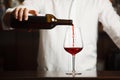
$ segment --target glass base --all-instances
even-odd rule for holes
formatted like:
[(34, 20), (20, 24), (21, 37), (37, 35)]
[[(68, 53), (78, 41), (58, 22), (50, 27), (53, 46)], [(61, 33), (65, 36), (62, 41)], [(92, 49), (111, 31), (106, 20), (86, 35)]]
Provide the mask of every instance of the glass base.
[(73, 75), (71, 76), (75, 77), (75, 75), (81, 75), (83, 73), (78, 73), (72, 72), (74, 73), (66, 73), (66, 75)]

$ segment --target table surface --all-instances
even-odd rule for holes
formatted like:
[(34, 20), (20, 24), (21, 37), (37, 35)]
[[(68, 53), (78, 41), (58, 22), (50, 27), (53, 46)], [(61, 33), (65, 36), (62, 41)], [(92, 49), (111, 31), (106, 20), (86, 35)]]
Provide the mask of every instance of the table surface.
[(93, 80), (98, 80), (96, 79), (103, 80), (120, 80), (120, 71), (96, 71), (98, 72), (90, 71), (82, 72), (82, 74), (80, 75), (76, 75), (74, 76), (70, 75), (66, 75), (66, 73), (54, 72), (44, 72), (30, 71), (8, 71), (4, 72), (0, 72), (0, 80), (41, 80), (39, 79), (43, 80), (48, 79), (46, 80), (50, 79), (53, 80), (64, 79), (62, 78), (67, 79), (74, 79), (72, 78), (76, 79)]

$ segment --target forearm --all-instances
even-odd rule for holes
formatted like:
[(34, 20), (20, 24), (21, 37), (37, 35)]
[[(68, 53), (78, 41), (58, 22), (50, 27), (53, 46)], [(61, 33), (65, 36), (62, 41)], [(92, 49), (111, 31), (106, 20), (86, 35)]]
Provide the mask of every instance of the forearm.
[[(11, 8), (7, 9), (6, 13), (3, 15), (3, 30), (13, 30), (13, 29), (10, 25), (10, 18), (11, 14), (17, 19), (21, 21), (22, 21), (22, 19), (28, 20), (27, 19), (28, 14), (38, 15), (37, 14), (36, 11), (32, 10), (29, 10), (28, 7), (24, 6), (25, 5), (21, 5), (14, 8)], [(20, 14), (23, 13), (25, 14)], [(21, 10), (22, 10), (22, 11), (21, 12)], [(32, 12), (33, 12), (33, 13), (32, 14)], [(16, 13), (17, 13), (17, 14), (16, 15)], [(35, 13), (36, 13), (36, 14), (35, 14)]]
[(22, 21), (22, 19), (27, 20), (28, 20), (28, 14), (36, 15), (37, 16), (39, 12), (39, 10), (43, 8), (42, 6), (45, 5), (43, 3), (44, 1), (43, 0), (39, 0), (40, 3), (37, 2), (39, 1), (33, 0), (26, 0), (23, 2), (24, 3), (14, 8), (9, 8), (6, 12), (3, 17), (3, 26), (4, 24), (3, 29), (5, 30), (9, 30), (14, 29), (10, 27), (10, 18), (11, 12), (18, 20)]

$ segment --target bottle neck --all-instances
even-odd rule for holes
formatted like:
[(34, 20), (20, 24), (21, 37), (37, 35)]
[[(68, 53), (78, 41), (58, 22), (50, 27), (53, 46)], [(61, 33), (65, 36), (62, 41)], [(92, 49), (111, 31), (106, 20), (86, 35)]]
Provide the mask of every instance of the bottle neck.
[(58, 19), (56, 23), (58, 25), (72, 25), (72, 20), (70, 20)]

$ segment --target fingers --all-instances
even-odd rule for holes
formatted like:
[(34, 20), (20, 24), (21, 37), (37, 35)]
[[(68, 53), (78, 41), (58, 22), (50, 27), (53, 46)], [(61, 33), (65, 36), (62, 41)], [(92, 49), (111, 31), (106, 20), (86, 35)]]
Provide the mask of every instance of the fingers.
[(26, 8), (25, 7), (23, 14), (24, 20), (28, 20), (28, 14), (29, 10)]
[(19, 8), (17, 8), (13, 11), (13, 15), (14, 15), (17, 20), (18, 18), (18, 16)]
[(29, 10), (26, 8), (21, 8), (17, 7), (12, 13), (16, 19), (18, 19), (20, 21), (24, 20), (28, 20), (28, 15), (29, 13), (36, 16), (39, 14), (34, 10)]
[(30, 10), (29, 13), (35, 16), (38, 16), (38, 12), (34, 10)]
[(24, 8), (20, 8), (18, 12), (18, 17), (19, 21), (22, 21), (23, 17), (24, 13), (23, 15), (24, 11)]
[(12, 13), (16, 19), (19, 19), (17, 20), (22, 21), (24, 18), (24, 20), (28, 20), (28, 14), (29, 10), (25, 8), (20, 8), (19, 7), (15, 8), (15, 9)]

